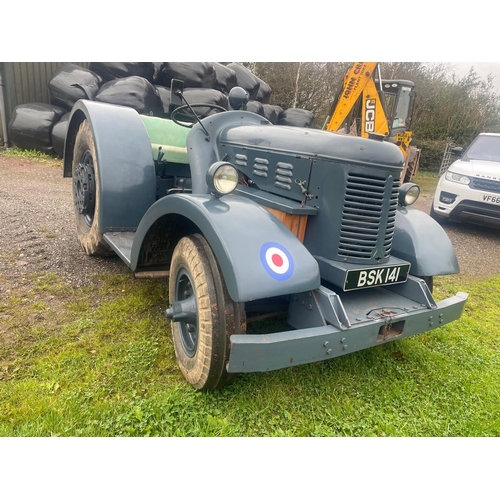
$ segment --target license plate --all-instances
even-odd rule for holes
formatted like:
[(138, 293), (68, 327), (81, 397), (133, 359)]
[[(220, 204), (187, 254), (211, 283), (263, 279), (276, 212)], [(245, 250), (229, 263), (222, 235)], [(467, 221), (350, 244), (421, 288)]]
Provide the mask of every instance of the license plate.
[(386, 266), (364, 269), (348, 270), (344, 286), (345, 291), (372, 287), (406, 282), (410, 268), (410, 264), (400, 264), (402, 265)]
[(400, 133), (396, 134), (395, 138), (396, 142), (407, 142), (410, 140), (411, 136), (411, 134), (407, 132), (403, 133)]
[(484, 195), (483, 196), (483, 201), (493, 204), (500, 204), (500, 196)]

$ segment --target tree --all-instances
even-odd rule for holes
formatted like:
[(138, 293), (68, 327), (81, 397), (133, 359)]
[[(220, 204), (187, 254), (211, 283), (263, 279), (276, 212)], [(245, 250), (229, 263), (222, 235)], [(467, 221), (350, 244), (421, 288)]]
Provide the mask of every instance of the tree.
[[(414, 140), (432, 140), (443, 141), (450, 137), (456, 144), (467, 145), (479, 132), (490, 131), (500, 132), (500, 96), (494, 92), (491, 75), (485, 79), (480, 78), (473, 67), (464, 78), (458, 78), (449, 63), (399, 62), (381, 62), (380, 66), (383, 79), (406, 79), (414, 82), (417, 95), (412, 126)], [(284, 110), (294, 107), (306, 109), (315, 113), (315, 127), (321, 128), (328, 116), (335, 94), (342, 84), (345, 73), (352, 63), (344, 62), (256, 62), (258, 63), (243, 63), (272, 88), (271, 103), (281, 106)]]
[(350, 63), (314, 62), (258, 62), (253, 67), (256, 75), (270, 86), (272, 90), (270, 103), (281, 106), (284, 110), (291, 108), (300, 108), (309, 110), (315, 114), (315, 126), (321, 128), (327, 115), (337, 89), (343, 83), (343, 76)]

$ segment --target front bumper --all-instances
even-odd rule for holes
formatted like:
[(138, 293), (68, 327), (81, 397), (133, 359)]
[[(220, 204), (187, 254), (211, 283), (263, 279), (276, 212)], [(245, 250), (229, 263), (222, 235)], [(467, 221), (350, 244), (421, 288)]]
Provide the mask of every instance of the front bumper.
[[(321, 313), (316, 317), (323, 318), (323, 324), (283, 332), (267, 334), (231, 335), (231, 351), (227, 369), (231, 373), (262, 372), (326, 360), (434, 329), (456, 320), (462, 315), (468, 294), (460, 292), (455, 296), (436, 303), (421, 280), (413, 279), (413, 283), (408, 284), (414, 289), (409, 294), (407, 285), (396, 285), (346, 294), (328, 294), (330, 302), (335, 303), (330, 312), (325, 307), (325, 301), (315, 295), (317, 291), (308, 293), (311, 299), (309, 304), (299, 297), (302, 302), (306, 302), (302, 315)], [(414, 292), (417, 285), (426, 292), (420, 297)], [(319, 306), (315, 312), (313, 304)], [(401, 290), (406, 296), (400, 295)], [(423, 300), (427, 303), (418, 303)]]

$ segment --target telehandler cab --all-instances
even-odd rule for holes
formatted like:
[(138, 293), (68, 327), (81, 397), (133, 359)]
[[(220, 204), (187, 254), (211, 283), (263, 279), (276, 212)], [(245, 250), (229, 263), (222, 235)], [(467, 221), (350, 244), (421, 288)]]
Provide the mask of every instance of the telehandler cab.
[[(176, 357), (184, 378), (196, 389), (215, 389), (227, 384), (236, 373), (274, 370), (329, 359), (433, 329), (460, 318), (468, 295), (461, 292), (437, 303), (432, 296), (433, 276), (460, 272), (450, 240), (440, 226), (426, 214), (410, 206), (420, 194), (417, 184), (399, 182), (404, 159), (396, 144), (305, 128), (276, 126), (259, 115), (243, 110), (249, 94), (237, 87), (230, 92), (230, 112), (201, 104), (184, 103), (181, 83), (173, 81), (171, 119), (142, 116), (131, 108), (84, 100), (78, 101), (72, 110), (65, 144), (64, 176), (72, 177), (77, 236), (87, 255), (117, 254), (136, 276), (168, 278), (169, 302), (165, 304), (165, 316), (170, 320)], [(287, 331), (246, 334), (247, 321), (268, 317), (270, 313), (287, 314)]]

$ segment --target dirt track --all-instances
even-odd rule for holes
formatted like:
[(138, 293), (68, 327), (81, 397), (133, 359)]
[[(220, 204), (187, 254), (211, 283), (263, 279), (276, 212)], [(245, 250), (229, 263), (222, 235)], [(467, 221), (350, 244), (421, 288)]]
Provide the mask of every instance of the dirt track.
[(88, 285), (93, 282), (91, 275), (102, 272), (128, 272), (128, 269), (117, 256), (109, 259), (89, 257), (83, 252), (76, 237), (72, 201), (72, 182), (70, 178), (63, 178), (61, 166), (43, 164), (30, 160), (14, 158), (0, 157), (0, 293), (25, 282), (35, 272), (52, 272), (58, 275), (68, 283), (76, 287)]
[[(66, 282), (76, 287), (84, 286), (93, 283), (92, 275), (103, 272), (130, 273), (118, 257), (106, 258), (87, 257), (81, 248), (75, 235), (71, 179), (62, 177), (62, 167), (57, 164), (50, 165), (30, 160), (0, 156), (0, 294), (22, 284), (26, 285), (29, 277), (35, 272), (52, 272), (58, 275)], [(491, 229), (460, 225), (448, 225), (446, 230), (455, 248), (463, 274), (471, 274), (478, 277), (500, 274), (500, 232)], [(428, 214), (432, 196), (427, 194), (417, 201), (416, 207)]]

